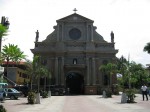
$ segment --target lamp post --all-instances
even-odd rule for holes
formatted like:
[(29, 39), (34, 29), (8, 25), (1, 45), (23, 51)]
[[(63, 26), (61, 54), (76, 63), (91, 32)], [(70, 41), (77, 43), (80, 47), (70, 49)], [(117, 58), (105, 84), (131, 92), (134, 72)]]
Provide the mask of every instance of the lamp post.
[[(1, 25), (5, 27), (7, 28), (5, 29), (8, 29), (10, 24), (7, 17), (3, 16), (2, 15), (1, 21)], [(1, 52), (2, 40), (2, 35), (0, 38), (0, 54)]]

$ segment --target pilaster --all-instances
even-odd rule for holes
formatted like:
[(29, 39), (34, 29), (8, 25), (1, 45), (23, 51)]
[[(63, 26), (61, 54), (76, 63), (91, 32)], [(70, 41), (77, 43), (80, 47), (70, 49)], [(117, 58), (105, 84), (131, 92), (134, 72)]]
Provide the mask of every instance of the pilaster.
[(55, 73), (56, 85), (58, 85), (58, 58), (56, 56), (55, 61)]
[(90, 78), (89, 71), (90, 67), (89, 66), (89, 58), (86, 58), (87, 71), (86, 74), (87, 72), (86, 80), (86, 84), (89, 85), (90, 83)]

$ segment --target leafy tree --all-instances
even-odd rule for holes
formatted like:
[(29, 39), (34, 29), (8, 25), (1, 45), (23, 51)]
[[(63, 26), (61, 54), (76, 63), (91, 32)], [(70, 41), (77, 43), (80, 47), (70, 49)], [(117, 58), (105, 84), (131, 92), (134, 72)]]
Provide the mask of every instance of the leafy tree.
[(146, 44), (143, 50), (146, 52), (147, 51), (150, 55), (150, 42)]
[(122, 84), (123, 89), (128, 86), (130, 88), (132, 87), (130, 86), (139, 88), (142, 84), (143, 82), (147, 83), (149, 79), (148, 76), (148, 74), (146, 74), (146, 71), (144, 67), (140, 64), (138, 64), (133, 61), (130, 62), (128, 61), (123, 57), (121, 57), (118, 61), (118, 70), (121, 75), (122, 73), (122, 78), (118, 78), (118, 80), (120, 84), (121, 86)]

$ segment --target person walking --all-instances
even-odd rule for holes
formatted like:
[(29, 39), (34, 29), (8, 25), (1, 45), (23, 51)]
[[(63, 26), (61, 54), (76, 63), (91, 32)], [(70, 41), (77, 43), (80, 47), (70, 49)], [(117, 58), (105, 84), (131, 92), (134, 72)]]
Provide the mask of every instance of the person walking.
[(147, 86), (145, 84), (141, 87), (143, 99), (144, 102), (144, 95), (145, 95), (148, 102), (147, 90)]

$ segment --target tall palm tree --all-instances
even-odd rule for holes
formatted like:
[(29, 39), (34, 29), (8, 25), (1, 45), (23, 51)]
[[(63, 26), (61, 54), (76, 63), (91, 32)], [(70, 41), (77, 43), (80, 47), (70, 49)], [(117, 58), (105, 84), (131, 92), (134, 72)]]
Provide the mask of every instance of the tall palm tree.
[[(42, 64), (41, 57), (39, 56), (35, 56), (33, 62), (33, 64), (34, 76), (37, 80), (38, 84), (38, 91), (39, 93), (40, 85), (40, 79), (41, 77), (45, 78), (45, 77), (49, 76), (50, 73), (47, 68), (43, 65)], [(46, 84), (46, 81), (45, 82)]]
[(146, 44), (143, 50), (148, 52), (149, 55), (150, 53), (150, 42)]
[(1, 24), (0, 25), (0, 53), (1, 51), (1, 47), (2, 41), (2, 37), (7, 35), (8, 29), (4, 26)]
[(40, 104), (40, 78), (42, 77), (46, 77), (48, 75), (48, 71), (46, 67), (43, 65), (42, 64), (41, 57), (39, 56), (35, 56), (33, 61), (33, 65), (35, 66), (32, 66), (36, 68), (34, 68), (35, 72), (34, 71), (35, 75), (35, 79), (37, 79), (38, 91), (37, 92), (36, 99), (36, 103)]
[(26, 60), (26, 64), (25, 62), (26, 68), (25, 73), (29, 75), (30, 79), (30, 89), (32, 92), (32, 86), (35, 72), (33, 65), (33, 62), (29, 61), (31, 60)]
[(0, 25), (0, 35), (1, 39), (2, 37), (7, 35), (8, 29), (4, 26), (1, 24)]

